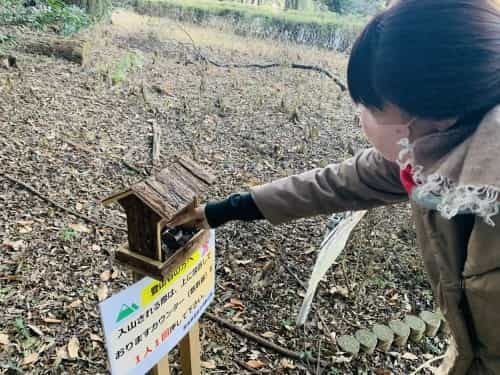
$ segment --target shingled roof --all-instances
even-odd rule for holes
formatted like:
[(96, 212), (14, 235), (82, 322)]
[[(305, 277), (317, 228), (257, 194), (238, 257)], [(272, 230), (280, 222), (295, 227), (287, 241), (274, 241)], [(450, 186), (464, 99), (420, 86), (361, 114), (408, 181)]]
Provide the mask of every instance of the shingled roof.
[(198, 165), (190, 159), (181, 156), (176, 158), (175, 162), (155, 175), (150, 177), (135, 184), (126, 190), (115, 193), (103, 200), (103, 204), (109, 204), (123, 199), (131, 195), (137, 196), (143, 203), (147, 205), (157, 214), (163, 219), (168, 220), (179, 210), (191, 203), (195, 197), (207, 190), (216, 178), (207, 170)]

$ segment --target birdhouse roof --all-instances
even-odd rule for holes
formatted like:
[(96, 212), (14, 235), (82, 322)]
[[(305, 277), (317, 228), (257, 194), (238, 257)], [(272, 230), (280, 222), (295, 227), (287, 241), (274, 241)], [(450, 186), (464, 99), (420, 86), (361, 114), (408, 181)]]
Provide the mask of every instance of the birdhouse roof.
[(211, 172), (185, 157), (177, 157), (176, 161), (155, 175), (141, 181), (129, 187), (128, 189), (115, 193), (103, 200), (103, 204), (109, 204), (123, 199), (131, 195), (135, 195), (145, 204), (158, 214), (162, 218), (168, 220), (179, 210), (191, 203), (199, 194), (207, 190), (215, 179)]

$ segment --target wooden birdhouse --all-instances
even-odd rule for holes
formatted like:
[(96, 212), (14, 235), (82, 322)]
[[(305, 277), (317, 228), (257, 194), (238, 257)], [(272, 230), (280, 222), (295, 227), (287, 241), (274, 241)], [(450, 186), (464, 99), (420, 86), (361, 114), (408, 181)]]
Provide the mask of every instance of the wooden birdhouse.
[(114, 194), (102, 201), (106, 204), (117, 202), (124, 208), (127, 218), (128, 240), (128, 249), (122, 248), (116, 251), (116, 259), (132, 268), (137, 272), (154, 278), (161, 281), (192, 254), (196, 249), (208, 236), (208, 231), (202, 230), (194, 234), (186, 244), (174, 251), (166, 251), (161, 236), (167, 222), (180, 210), (196, 206), (198, 195), (208, 189), (215, 179), (209, 171), (184, 157), (178, 157), (175, 162), (155, 175), (133, 185), (129, 189)]

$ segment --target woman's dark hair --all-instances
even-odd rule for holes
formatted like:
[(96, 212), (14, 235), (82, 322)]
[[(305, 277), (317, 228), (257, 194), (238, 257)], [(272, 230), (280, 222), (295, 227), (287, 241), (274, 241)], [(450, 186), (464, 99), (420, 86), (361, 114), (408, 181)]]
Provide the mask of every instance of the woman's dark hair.
[(354, 44), (348, 67), (348, 87), (353, 101), (371, 108), (383, 109), (385, 103), (391, 103), (413, 116), (438, 120), (457, 117), (463, 118), (473, 113), (490, 109), (500, 103), (500, 2), (496, 0), (401, 0), (372, 19)]

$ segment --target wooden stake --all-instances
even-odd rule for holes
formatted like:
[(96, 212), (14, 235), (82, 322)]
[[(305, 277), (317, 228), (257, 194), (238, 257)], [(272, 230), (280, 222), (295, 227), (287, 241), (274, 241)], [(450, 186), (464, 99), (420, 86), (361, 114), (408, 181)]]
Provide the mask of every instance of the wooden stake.
[(337, 344), (341, 350), (355, 356), (359, 353), (360, 347), (360, 343), (353, 336), (349, 335), (342, 335), (344, 336), (339, 336), (337, 339)]
[(180, 345), (180, 358), (182, 371), (183, 375), (201, 375), (201, 352), (199, 334), (199, 324), (200, 323), (196, 322), (186, 336), (181, 340)]
[(405, 317), (404, 322), (409, 326), (411, 330), (410, 335), (410, 339), (414, 342), (420, 342), (422, 339), (424, 335), (426, 327), (425, 323), (421, 319), (416, 316), (412, 315), (409, 315)]
[(426, 333), (425, 331), (426, 336), (430, 337), (434, 337), (437, 333), (439, 330), (441, 323), (441, 316), (435, 313), (428, 311), (422, 311), (419, 315), (420, 318), (425, 322), (426, 326)]
[(437, 309), (436, 314), (438, 314), (439, 317), (440, 315), (441, 322), (439, 332), (440, 333), (446, 336), (450, 335), (451, 331), (450, 332), (450, 328), (441, 311), (439, 310), (441, 309)]
[(373, 331), (376, 336), (377, 336), (378, 342), (378, 349), (383, 352), (388, 352), (394, 340), (394, 332), (388, 327), (385, 325), (377, 324), (373, 327)]
[(161, 359), (153, 368), (149, 373), (148, 375), (170, 375), (169, 362), (168, 355), (167, 355)]
[(361, 330), (356, 331), (355, 336), (356, 340), (360, 343), (361, 349), (368, 354), (372, 354), (374, 351), (377, 345), (377, 337), (374, 333), (369, 330), (365, 329), (361, 329)]
[(160, 159), (161, 139), (161, 130), (157, 122), (153, 120), (152, 123), (153, 135), (152, 156), (152, 161), (153, 167), (157, 167), (159, 163)]
[(406, 324), (400, 320), (393, 320), (389, 322), (389, 326), (393, 331), (395, 335), (394, 342), (395, 345), (399, 347), (403, 347), (407, 344), (408, 338), (410, 334), (410, 327)]

